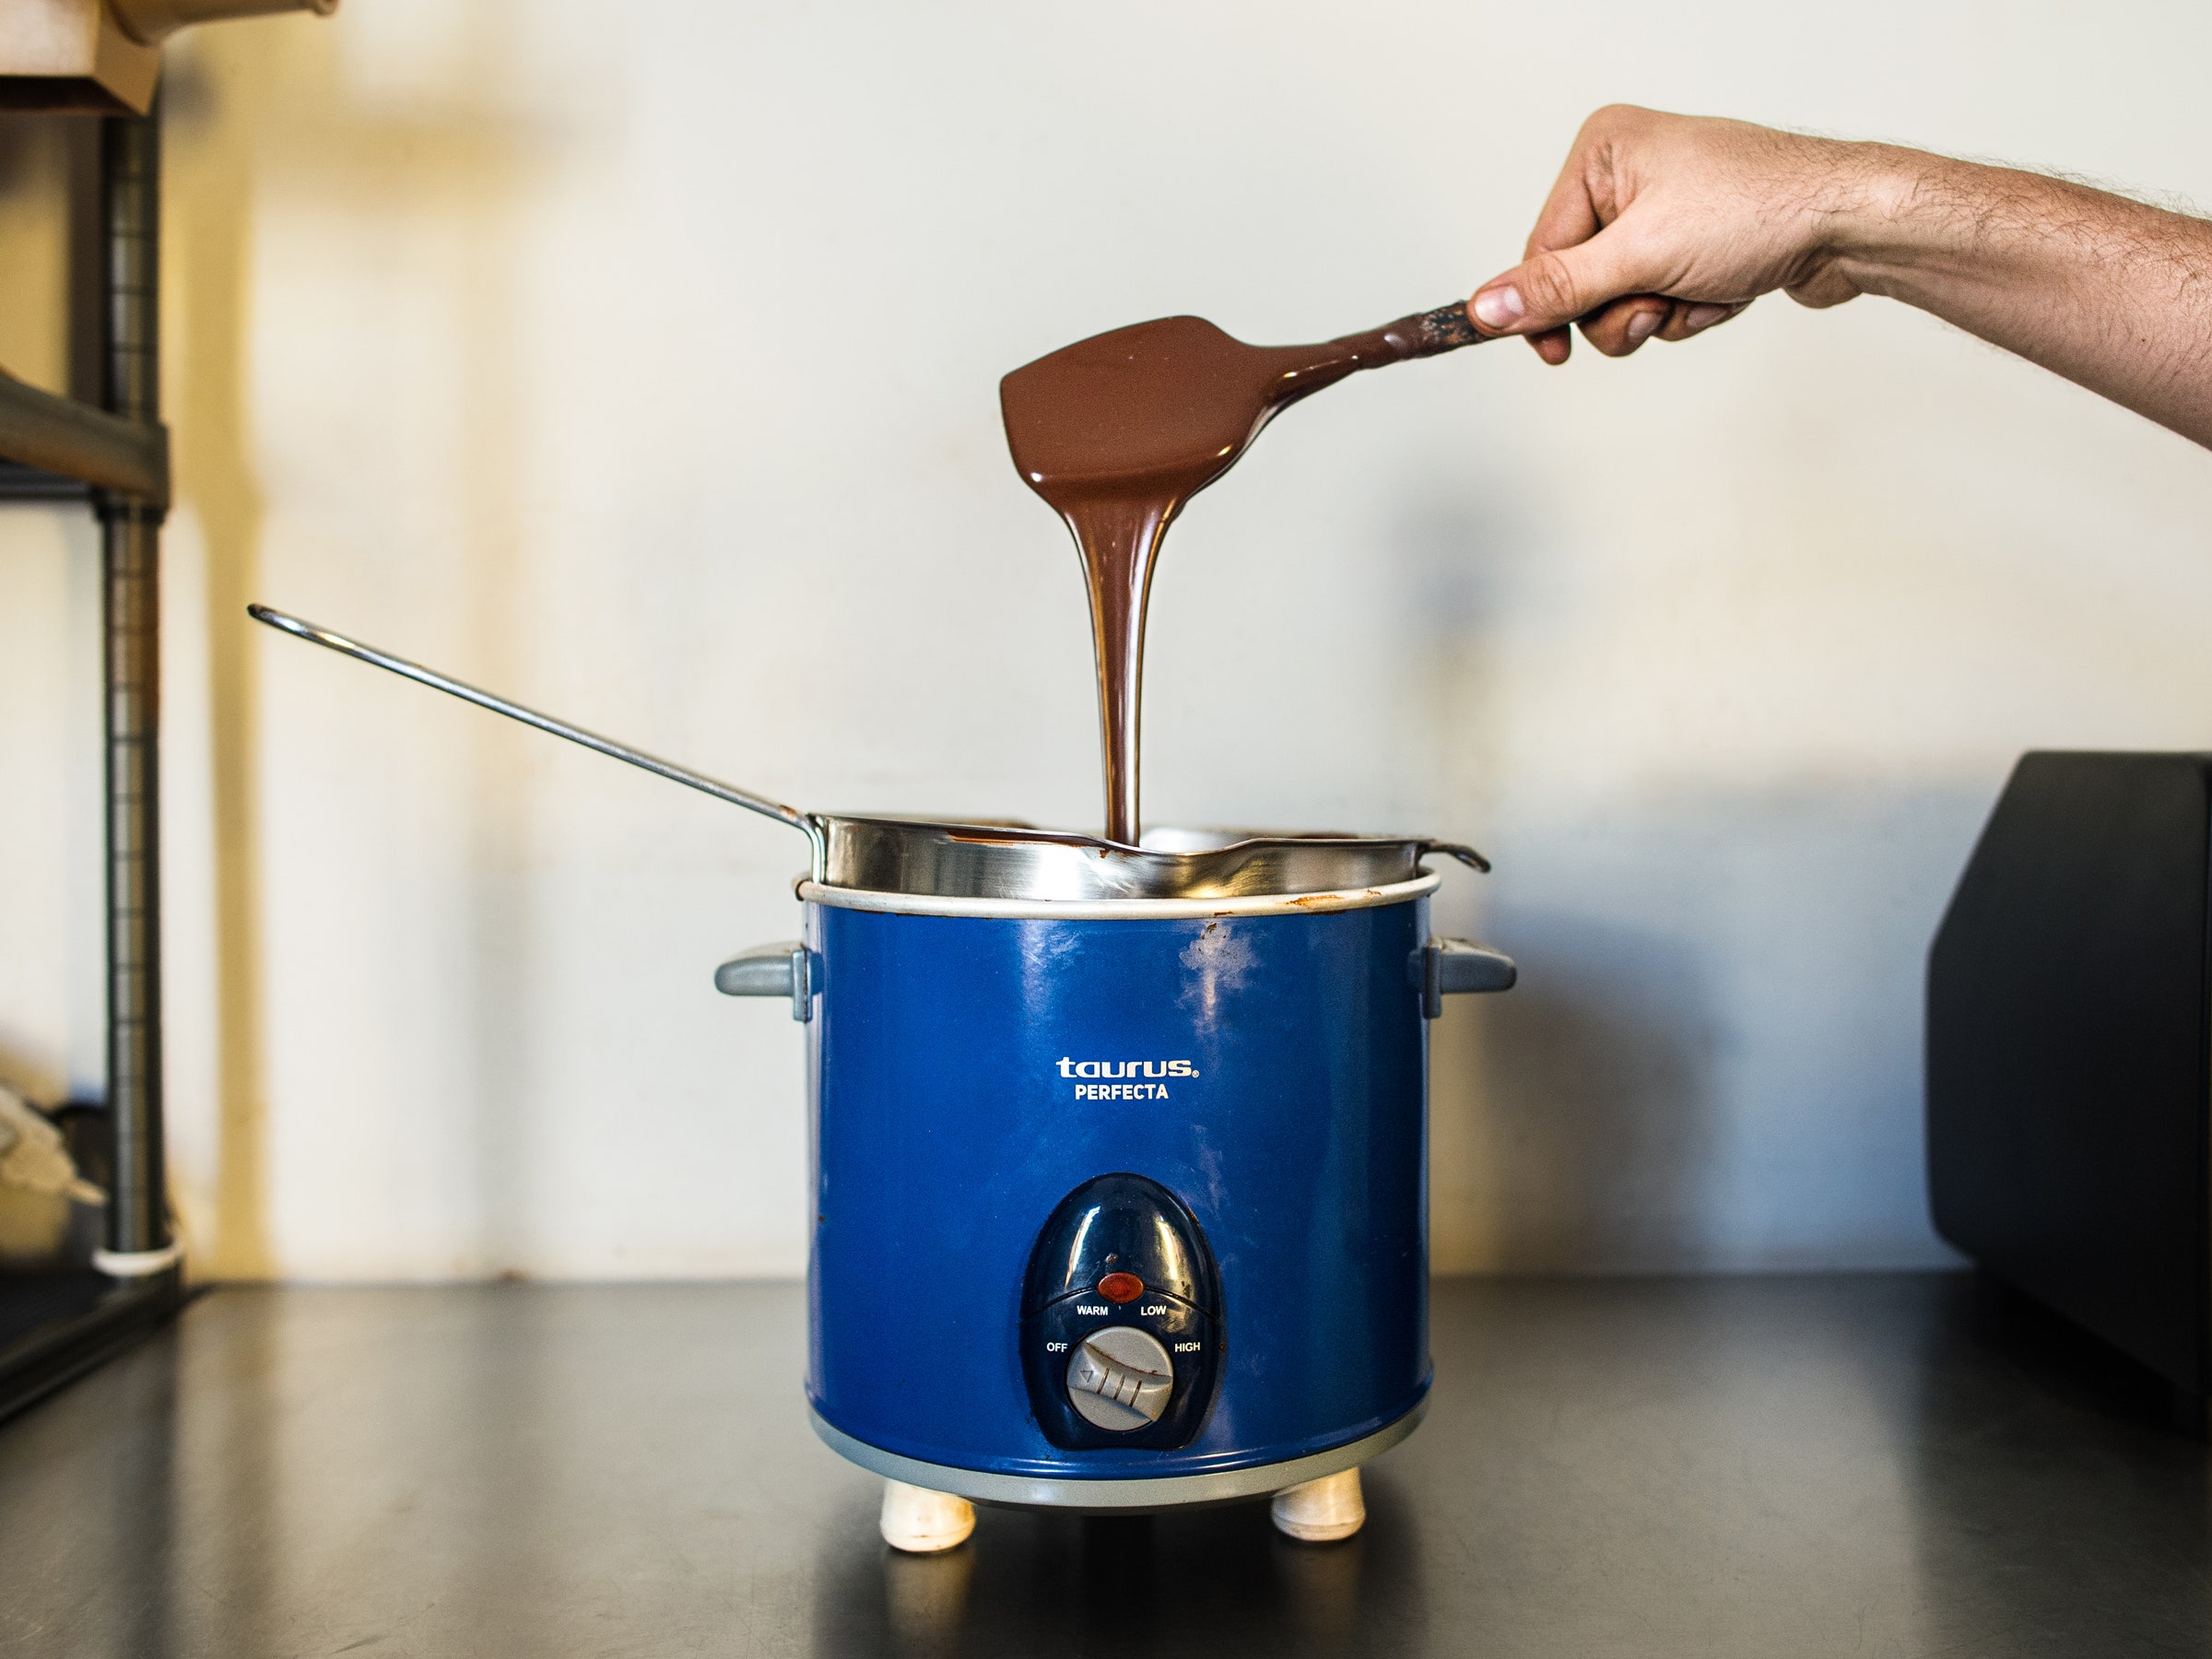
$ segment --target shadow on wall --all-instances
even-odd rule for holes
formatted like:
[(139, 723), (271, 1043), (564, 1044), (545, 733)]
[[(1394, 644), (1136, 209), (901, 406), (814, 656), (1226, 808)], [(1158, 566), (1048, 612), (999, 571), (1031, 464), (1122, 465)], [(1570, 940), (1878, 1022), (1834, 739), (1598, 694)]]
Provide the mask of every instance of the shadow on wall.
[(1434, 1257), (1438, 1271), (1611, 1271), (1903, 1266), (1953, 1262), (1926, 1221), (1920, 1064), (1924, 952), (1994, 793), (1976, 789), (1805, 789), (1626, 804), (1599, 821), (1501, 830), (1484, 932), (1522, 964), (1521, 984), (1510, 994), (1450, 1006), (1432, 1056)]
[[(1488, 1233), (1485, 1266), (1572, 1271), (1659, 1260), (1677, 1252), (1705, 1207), (1717, 1136), (1714, 1053), (1719, 1038), (1712, 994), (1692, 941), (1574, 912), (1517, 906), (1495, 909), (1494, 937), (1510, 940), (1523, 974), (1517, 988), (1484, 1015), (1482, 1036), (1472, 1052), (1439, 1053), (1437, 1088), (1457, 1097), (1472, 1080), (1479, 1092), (1475, 1201)], [(1447, 1058), (1458, 1074), (1472, 1061), (1475, 1076), (1443, 1080)]]
[[(470, 521), (485, 546), (471, 549), (485, 616), (495, 618), (515, 559), (514, 488), (504, 411), (513, 386), (505, 320), (511, 296), (501, 208), (513, 198), (520, 146), (496, 115), (462, 111), (381, 115), (349, 88), (343, 72), (338, 26), (277, 19), (195, 34), (170, 53), (164, 92), (166, 274), (180, 300), (170, 332), (180, 346), (166, 402), (174, 437), (180, 501), (199, 518), (206, 538), (214, 868), (218, 1121), (213, 1227), (200, 1265), (214, 1277), (262, 1279), (279, 1270), (268, 1234), (266, 1030), (259, 791), (261, 701), (255, 634), (243, 607), (264, 594), (262, 541), (267, 508), (255, 458), (251, 318), (260, 193), (270, 172), (318, 180), (318, 194), (370, 218), (420, 200), (465, 219), (480, 253), (466, 296), (473, 392)], [(500, 1052), (482, 1057), (480, 1141), (503, 1146), (512, 1138), (513, 1055)], [(482, 826), (483, 862), (500, 867), (522, 832), (515, 790), (486, 791), (496, 821)], [(493, 1028), (505, 1033), (520, 1023), (504, 950), (478, 971)], [(467, 44), (483, 63), (493, 62), (506, 39), (503, 6), (477, 6)], [(505, 1189), (485, 1194), (483, 1209), (496, 1228), (517, 1203)], [(512, 1182), (514, 1159), (494, 1156), (479, 1160), (493, 1182)], [(513, 928), (510, 916), (479, 917), (481, 935), (496, 941)]]

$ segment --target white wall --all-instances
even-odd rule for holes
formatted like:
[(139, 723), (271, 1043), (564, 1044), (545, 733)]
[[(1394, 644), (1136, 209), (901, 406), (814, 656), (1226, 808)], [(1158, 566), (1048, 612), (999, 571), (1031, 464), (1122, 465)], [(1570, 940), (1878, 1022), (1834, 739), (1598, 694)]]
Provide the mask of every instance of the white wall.
[[(800, 1044), (776, 1008), (718, 999), (708, 976), (726, 952), (794, 931), (789, 832), (253, 629), (240, 609), (262, 597), (769, 792), (819, 806), (1097, 818), (1081, 590), (1061, 530), (1011, 474), (994, 418), (998, 374), (1084, 333), (1181, 310), (1264, 342), (1336, 334), (1458, 295), (1510, 262), (1582, 113), (1614, 98), (1900, 139), (2212, 197), (2201, 81), (2212, 15), (2171, 2), (2104, 8), (1877, 3), (1843, 15), (1757, 6), (761, 6), (682, 0), (350, 0), (339, 17), (211, 30), (173, 62), (169, 371), (184, 495), (170, 543), (171, 1080), (179, 1191), (204, 1267), (321, 1277), (789, 1273), (804, 1254)], [(1488, 883), (1450, 876), (1442, 919), (1514, 951), (1524, 987), (1440, 1029), (1434, 1110), (1438, 1265), (1518, 1269), (1912, 1264), (1946, 1259), (1924, 1219), (1917, 1076), (1922, 954), (1949, 886), (2012, 757), (2029, 746), (2212, 746), (2212, 456), (1918, 315), (1872, 300), (1818, 316), (1771, 299), (1705, 341), (1548, 372), (1516, 345), (1363, 377), (1290, 414), (1175, 533), (1155, 595), (1147, 805), (1154, 820), (1418, 828), (1480, 842), (1499, 862)], [(48, 512), (0, 513), (0, 1065), (43, 1087), (97, 1073), (97, 865), (87, 771), (53, 734), (92, 712), (90, 536)]]

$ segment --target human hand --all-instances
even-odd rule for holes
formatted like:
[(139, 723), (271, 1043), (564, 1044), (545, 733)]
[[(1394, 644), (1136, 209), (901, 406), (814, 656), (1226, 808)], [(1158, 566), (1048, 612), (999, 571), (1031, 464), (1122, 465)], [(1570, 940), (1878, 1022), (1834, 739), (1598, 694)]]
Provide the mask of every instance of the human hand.
[(1528, 240), (1524, 263), (1480, 286), (1468, 306), (1483, 333), (1524, 335), (1547, 363), (1564, 363), (1571, 353), (1570, 324), (1607, 356), (1628, 356), (1651, 336), (1679, 341), (1734, 316), (1759, 295), (1781, 288), (1806, 306), (1830, 307), (1865, 291), (1852, 273), (1851, 246), (1863, 219), (1879, 204), (1886, 147), (1806, 137), (1736, 121), (1681, 116), (1617, 104), (1589, 116)]

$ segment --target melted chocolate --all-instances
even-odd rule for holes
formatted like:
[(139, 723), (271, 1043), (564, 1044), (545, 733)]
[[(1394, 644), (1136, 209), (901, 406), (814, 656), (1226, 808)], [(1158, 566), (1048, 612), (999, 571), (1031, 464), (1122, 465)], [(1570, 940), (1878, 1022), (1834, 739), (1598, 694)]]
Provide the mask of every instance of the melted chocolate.
[(1000, 382), (1003, 418), (1014, 463), (1026, 482), (1065, 519), (1075, 535), (1088, 588), (1100, 689), (1108, 841), (1134, 844), (1139, 836), (1138, 742), (1144, 621), (1152, 571), (1166, 530), (1189, 499), (1229, 469), (1275, 413), (1358, 371), (1439, 353), (1479, 339), (1457, 304), (1321, 345), (1276, 347), (1245, 346), (1202, 318), (1172, 317), (1125, 327), (1068, 346), (1006, 375)]

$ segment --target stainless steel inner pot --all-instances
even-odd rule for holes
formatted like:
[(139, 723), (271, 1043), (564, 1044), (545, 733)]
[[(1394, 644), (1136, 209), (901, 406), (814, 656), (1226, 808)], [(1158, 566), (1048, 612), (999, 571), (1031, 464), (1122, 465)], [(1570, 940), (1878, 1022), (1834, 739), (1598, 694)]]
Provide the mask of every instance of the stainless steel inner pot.
[(1143, 845), (1131, 847), (1084, 835), (1011, 825), (977, 825), (868, 818), (816, 816), (822, 840), (818, 883), (865, 890), (952, 897), (1077, 900), (1224, 898), (1328, 892), (1391, 885), (1419, 876), (1423, 855), (1444, 853), (1482, 870), (1488, 865), (1472, 848), (1426, 838), (1163, 830), (1147, 832)]
[(1155, 830), (1135, 847), (1075, 832), (1041, 830), (1016, 822), (958, 823), (926, 819), (810, 813), (714, 780), (288, 615), (257, 605), (248, 608), (255, 619), (786, 824), (807, 835), (811, 849), (809, 877), (818, 884), (858, 890), (957, 898), (1083, 901), (1296, 895), (1381, 887), (1417, 877), (1423, 856), (1439, 852), (1483, 871), (1489, 864), (1471, 847), (1423, 837)]

